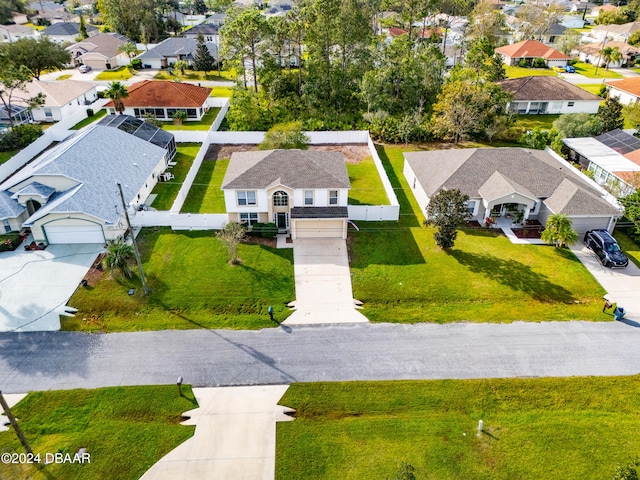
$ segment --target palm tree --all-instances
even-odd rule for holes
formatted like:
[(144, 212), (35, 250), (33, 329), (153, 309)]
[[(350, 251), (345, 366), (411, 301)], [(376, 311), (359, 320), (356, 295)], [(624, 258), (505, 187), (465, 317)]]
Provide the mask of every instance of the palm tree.
[(132, 278), (132, 273), (128, 264), (128, 260), (134, 257), (134, 250), (132, 245), (124, 242), (123, 240), (112, 241), (107, 242), (107, 252), (104, 260), (107, 267), (112, 271), (117, 268), (125, 278)]
[(126, 86), (119, 82), (114, 81), (109, 85), (109, 89), (104, 92), (104, 95), (109, 98), (113, 101), (115, 110), (121, 114), (124, 112), (125, 108), (124, 104), (122, 101), (122, 99), (130, 97)]
[(137, 53), (137, 49), (135, 44), (132, 42), (126, 42), (118, 47), (118, 52), (122, 52), (126, 53), (129, 58), (130, 59), (134, 57)]
[(184, 76), (185, 72), (185, 70), (189, 65), (186, 61), (182, 60), (178, 60), (173, 64), (174, 69), (178, 69), (180, 70), (182, 75)]
[(541, 235), (541, 239), (547, 243), (552, 244), (557, 248), (568, 246), (576, 242), (578, 238), (578, 234), (572, 227), (572, 221), (567, 215), (561, 214), (552, 214), (547, 220), (545, 229)]
[(616, 63), (622, 59), (622, 54), (618, 47), (605, 47), (602, 51), (602, 57), (605, 62), (605, 70), (608, 70), (610, 62)]

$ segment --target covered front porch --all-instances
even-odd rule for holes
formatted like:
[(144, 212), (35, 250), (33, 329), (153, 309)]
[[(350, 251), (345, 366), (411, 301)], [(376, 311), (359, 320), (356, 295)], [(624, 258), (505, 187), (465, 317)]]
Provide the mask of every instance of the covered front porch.
[(497, 172), (496, 172), (479, 188), (478, 192), (481, 196), (482, 207), (484, 207), (484, 215), (481, 217), (485, 226), (496, 228), (508, 228), (522, 226), (532, 214), (537, 214), (540, 204), (535, 196), (524, 187)]

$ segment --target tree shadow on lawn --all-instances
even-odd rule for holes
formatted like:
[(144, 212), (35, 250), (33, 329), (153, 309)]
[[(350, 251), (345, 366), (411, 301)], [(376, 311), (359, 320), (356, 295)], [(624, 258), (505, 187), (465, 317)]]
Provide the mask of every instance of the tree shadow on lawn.
[(412, 231), (407, 228), (399, 228), (395, 222), (359, 222), (360, 231), (356, 232), (350, 231), (347, 243), (351, 268), (365, 268), (370, 265), (414, 265), (426, 263), (422, 252), (416, 242)]
[(518, 261), (501, 259), (492, 255), (482, 254), (471, 254), (463, 251), (453, 250), (448, 253), (461, 264), (467, 266), (471, 271), (480, 273), (499, 283), (509, 287), (515, 291), (519, 291), (536, 300), (549, 303), (573, 303), (575, 299), (572, 293), (562, 286), (549, 281), (545, 275), (534, 271), (528, 266)]

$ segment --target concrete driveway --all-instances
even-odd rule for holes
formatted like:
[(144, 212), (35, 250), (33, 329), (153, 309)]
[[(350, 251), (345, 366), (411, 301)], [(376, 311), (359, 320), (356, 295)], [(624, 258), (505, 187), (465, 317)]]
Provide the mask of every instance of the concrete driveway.
[(289, 324), (311, 324), (367, 322), (366, 317), (356, 310), (353, 298), (346, 240), (331, 238), (294, 239), (294, 266), (296, 299), (294, 303), (296, 310), (284, 323)]
[(580, 241), (570, 248), (574, 253), (602, 286), (607, 292), (607, 298), (625, 308), (627, 312), (626, 319), (631, 320), (640, 324), (640, 270), (636, 265), (631, 262), (625, 269), (614, 269), (603, 266), (600, 262), (595, 254)]
[(103, 249), (102, 245), (51, 245), (42, 251), (25, 251), (20, 247), (15, 252), (0, 252), (0, 331), (47, 331), (60, 329), (59, 315), (64, 312), (66, 303), (99, 254)]

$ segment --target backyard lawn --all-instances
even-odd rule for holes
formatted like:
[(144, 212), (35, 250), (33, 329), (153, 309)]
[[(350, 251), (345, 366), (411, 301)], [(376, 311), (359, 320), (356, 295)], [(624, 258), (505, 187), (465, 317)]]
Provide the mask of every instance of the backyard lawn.
[(430, 322), (441, 323), (465, 321), (492, 322), (563, 320), (607, 320), (611, 318), (601, 312), (600, 303), (604, 291), (571, 252), (547, 246), (515, 245), (502, 235), (485, 229), (464, 229), (459, 232), (455, 248), (446, 253), (434, 244), (434, 228), (422, 226), (424, 215), (419, 210), (402, 175), (403, 147), (388, 146), (377, 148), (400, 202), (401, 217), (399, 222), (356, 222), (361, 231), (350, 230), (350, 254), (354, 297), (364, 302), (362, 313), (374, 322)]
[(609, 79), (616, 78), (623, 78), (622, 75), (615, 72), (601, 67), (597, 69), (597, 75), (596, 72), (596, 67), (595, 65), (582, 62), (578, 62), (574, 64), (577, 73), (583, 75), (588, 78), (605, 78)]
[(170, 131), (173, 130), (182, 130), (187, 131), (200, 130), (205, 131), (209, 130), (220, 110), (219, 108), (210, 108), (203, 116), (201, 120), (197, 121), (185, 121), (181, 124), (177, 125), (172, 122), (162, 122), (162, 129)]
[(196, 176), (193, 184), (182, 207), (181, 212), (186, 213), (226, 213), (226, 208), (223, 191), (220, 188), (229, 163), (229, 159), (219, 159), (217, 160), (204, 160)]
[(93, 80), (102, 80), (113, 81), (126, 80), (133, 77), (135, 73), (135, 70), (133, 74), (130, 69), (126, 66), (122, 66), (118, 68), (111, 70), (105, 70), (96, 76)]
[(177, 163), (171, 170), (175, 177), (173, 180), (166, 182), (158, 182), (151, 193), (157, 195), (151, 206), (156, 209), (162, 211), (170, 210), (201, 146), (199, 143), (179, 143), (177, 146), (177, 153), (174, 159)]
[[(196, 427), (179, 425), (182, 413), (198, 407), (189, 385), (183, 385), (183, 397), (178, 396), (175, 384), (165, 386), (119, 387), (90, 390), (74, 390), (39, 392), (32, 392), (12, 409), (15, 416), (20, 419), (20, 425), (34, 452), (41, 454), (42, 463), (46, 452), (74, 455), (83, 446), (90, 455), (90, 464), (51, 464), (38, 469), (28, 465), (0, 464), (0, 478), (43, 480), (49, 479), (68, 480), (137, 479), (163, 456), (192, 436)], [(0, 453), (25, 453), (14, 432), (10, 430), (0, 433)], [(81, 370), (84, 366), (80, 362), (77, 367)]]
[(97, 121), (107, 115), (107, 111), (104, 109), (102, 109), (97, 112), (95, 112), (93, 116), (86, 118), (79, 122), (70, 129), (72, 130), (78, 130), (92, 123)]
[(557, 76), (556, 72), (550, 69), (542, 68), (525, 68), (514, 66), (505, 66), (505, 69), (507, 78), (516, 78), (532, 76)]
[[(105, 273), (100, 281), (91, 279), (87, 288), (79, 287), (67, 304), (79, 309), (74, 318), (66, 317), (61, 318), (63, 330), (100, 331), (104, 332), (173, 329), (212, 328), (254, 329), (274, 326), (267, 312), (268, 306), (272, 305), (276, 319), (282, 321), (291, 313), (285, 304), (295, 299), (292, 249), (279, 250), (256, 244), (239, 246), (238, 255), (244, 264), (230, 267), (226, 249), (213, 231), (173, 232), (168, 228), (142, 229), (138, 237), (143, 266), (152, 293), (144, 297), (138, 276), (124, 281), (117, 272), (112, 275)], [(127, 295), (130, 288), (136, 288), (134, 295)]]
[(522, 127), (528, 130), (532, 130), (535, 128), (539, 128), (545, 130), (550, 130), (554, 121), (559, 118), (560, 115), (554, 114), (549, 114), (539, 115), (518, 115), (516, 118), (515, 127)]
[(10, 151), (0, 152), (0, 165), (4, 163), (17, 154), (20, 150), (12, 150)]
[(372, 157), (370, 156), (357, 163), (346, 163), (347, 170), (351, 184), (351, 188), (349, 191), (348, 203), (352, 205), (389, 205), (389, 201), (386, 194)]
[[(276, 480), (395, 479), (401, 462), (413, 465), (416, 479), (532, 479), (611, 479), (617, 466), (627, 465), (640, 451), (640, 436), (636, 435), (640, 413), (640, 377), (619, 377), (413, 381), (293, 384), (279, 403), (298, 410), (296, 421), (278, 423), (276, 429)], [(480, 418), (484, 422), (482, 435), (477, 436), (477, 428)]]

